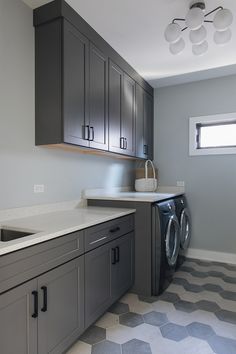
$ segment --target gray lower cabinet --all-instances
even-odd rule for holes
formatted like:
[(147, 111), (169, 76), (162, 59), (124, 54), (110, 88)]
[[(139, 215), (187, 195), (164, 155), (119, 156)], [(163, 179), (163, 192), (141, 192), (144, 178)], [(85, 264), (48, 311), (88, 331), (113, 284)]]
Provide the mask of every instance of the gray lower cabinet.
[(111, 247), (109, 243), (91, 251), (85, 255), (85, 326), (86, 328), (95, 321), (98, 317), (102, 315), (106, 309), (110, 306), (111, 302), (111, 274), (112, 270), (111, 257)]
[(84, 257), (82, 256), (42, 275), (0, 296), (0, 350), (1, 354), (61, 354), (77, 339), (84, 329)]
[(133, 285), (134, 275), (133, 277), (134, 247), (134, 233), (130, 233), (95, 249), (86, 254), (85, 259), (85, 327), (87, 327), (93, 323), (96, 319), (104, 313), (106, 309), (126, 292)]
[(0, 354), (62, 354), (75, 342), (84, 331), (88, 327), (94, 322), (120, 297), (133, 285), (134, 239), (134, 219), (132, 214), (100, 224), (68, 235), (3, 256), (0, 261)]
[(11, 354), (15, 353), (20, 354), (37, 354), (37, 319), (33, 318), (32, 316), (34, 312), (33, 296), (32, 292), (37, 290), (37, 280), (32, 280), (10, 291), (5, 293), (0, 296), (0, 350), (1, 354)]
[(62, 266), (43, 275), (38, 278), (39, 304), (38, 331), (38, 354), (61, 354), (77, 339), (84, 329), (84, 257), (82, 256)]
[(112, 269), (111, 286), (111, 294), (113, 302), (115, 301), (123, 294), (133, 285), (134, 277), (134, 234), (130, 233), (122, 237), (114, 242), (114, 246), (112, 246), (115, 250), (115, 264)]

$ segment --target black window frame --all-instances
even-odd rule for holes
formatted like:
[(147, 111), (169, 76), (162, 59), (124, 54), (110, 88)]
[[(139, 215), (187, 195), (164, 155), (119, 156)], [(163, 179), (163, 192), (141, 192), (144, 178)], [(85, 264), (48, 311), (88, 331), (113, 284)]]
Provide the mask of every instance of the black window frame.
[(232, 120), (224, 121), (217, 122), (207, 123), (196, 123), (196, 148), (197, 150), (212, 149), (231, 148), (236, 148), (236, 144), (234, 145), (224, 145), (216, 146), (202, 147), (200, 146), (201, 140), (201, 128), (205, 127), (216, 126), (235, 125), (236, 125), (236, 119)]

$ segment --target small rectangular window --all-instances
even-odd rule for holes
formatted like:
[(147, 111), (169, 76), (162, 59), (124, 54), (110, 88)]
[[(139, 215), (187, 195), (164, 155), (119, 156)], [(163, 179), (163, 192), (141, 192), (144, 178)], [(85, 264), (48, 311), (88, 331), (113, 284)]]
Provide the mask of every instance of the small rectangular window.
[(189, 131), (189, 151), (190, 155), (222, 154), (236, 154), (236, 113), (232, 113), (228, 114), (211, 116), (197, 117), (190, 118)]

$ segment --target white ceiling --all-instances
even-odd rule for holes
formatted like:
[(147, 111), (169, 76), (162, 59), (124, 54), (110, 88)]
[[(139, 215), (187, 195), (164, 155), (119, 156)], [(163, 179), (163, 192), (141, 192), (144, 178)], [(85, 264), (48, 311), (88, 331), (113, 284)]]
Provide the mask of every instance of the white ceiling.
[[(183, 33), (186, 40), (186, 48), (181, 54), (174, 56), (169, 53), (168, 44), (165, 40), (163, 34), (167, 24), (175, 17), (184, 17), (188, 11), (190, 0), (66, 0), (100, 35), (131, 64), (152, 86), (157, 87), (173, 84), (236, 73), (236, 0), (206, 0), (206, 10), (209, 11), (220, 5), (230, 9), (234, 15), (234, 21), (232, 27), (233, 36), (230, 43), (222, 47), (215, 45), (212, 40), (213, 34), (213, 26), (207, 23), (208, 33), (209, 50), (204, 56), (194, 57), (191, 51), (191, 46), (188, 40), (188, 30)], [(49, 0), (23, 0), (25, 3), (34, 8), (51, 1)]]

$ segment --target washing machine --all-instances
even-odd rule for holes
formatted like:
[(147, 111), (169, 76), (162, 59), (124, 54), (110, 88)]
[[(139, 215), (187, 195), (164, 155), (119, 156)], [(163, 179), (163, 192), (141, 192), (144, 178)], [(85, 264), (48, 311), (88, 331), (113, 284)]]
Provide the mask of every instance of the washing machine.
[(185, 196), (181, 196), (174, 199), (175, 205), (175, 211), (180, 227), (180, 250), (177, 262), (177, 268), (179, 268), (183, 263), (185, 259), (185, 254), (190, 242), (191, 236), (191, 218), (186, 198)]
[(174, 199), (175, 207), (175, 212), (179, 222), (180, 228), (180, 249), (184, 251), (188, 248), (191, 237), (191, 219), (189, 210), (186, 198), (185, 196), (181, 196)]
[(160, 295), (169, 285), (171, 283), (176, 267), (180, 245), (180, 226), (175, 211), (175, 203), (173, 199), (160, 202), (154, 203), (152, 207), (152, 295)]

